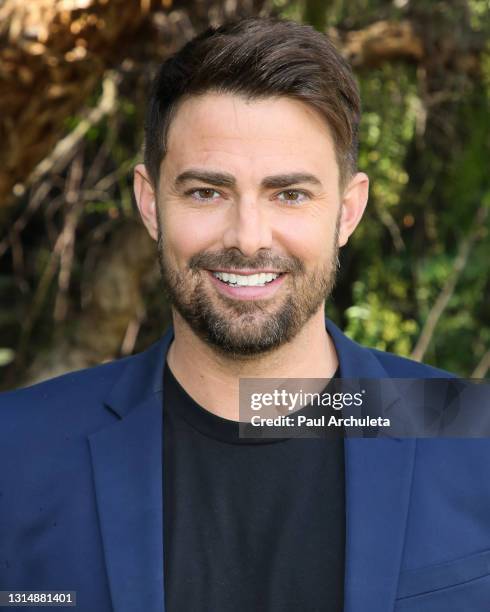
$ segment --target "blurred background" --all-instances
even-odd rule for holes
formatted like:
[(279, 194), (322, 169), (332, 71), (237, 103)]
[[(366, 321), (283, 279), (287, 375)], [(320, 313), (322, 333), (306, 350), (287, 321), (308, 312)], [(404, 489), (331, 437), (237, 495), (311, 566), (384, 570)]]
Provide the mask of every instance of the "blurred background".
[(360, 168), (371, 176), (371, 196), (366, 216), (342, 256), (340, 278), (326, 313), (354, 339), (369, 346), (408, 356), (464, 376), (486, 377), (490, 364), (490, 224), (490, 0), (0, 0), (0, 389), (13, 388), (143, 350), (162, 335), (169, 322), (169, 309), (161, 290), (155, 244), (146, 234), (132, 199), (132, 168), (141, 158), (145, 102), (151, 77), (161, 60), (203, 29), (233, 16), (277, 15), (308, 23), (330, 35), (353, 66), (361, 88), (364, 111), (361, 134)]

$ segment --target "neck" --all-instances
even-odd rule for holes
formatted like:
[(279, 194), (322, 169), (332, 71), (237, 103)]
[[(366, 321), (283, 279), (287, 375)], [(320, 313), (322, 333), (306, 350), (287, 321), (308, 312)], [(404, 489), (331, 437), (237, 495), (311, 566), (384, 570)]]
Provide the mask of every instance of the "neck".
[(167, 362), (175, 377), (193, 399), (206, 410), (226, 419), (239, 420), (238, 402), (239, 396), (239, 378), (331, 378), (338, 366), (337, 355), (332, 341), (325, 328), (324, 310), (322, 306), (317, 313), (307, 322), (293, 340), (266, 354), (255, 356), (249, 359), (237, 360), (221, 354), (197, 336), (177, 312), (173, 311), (174, 339), (167, 355)]

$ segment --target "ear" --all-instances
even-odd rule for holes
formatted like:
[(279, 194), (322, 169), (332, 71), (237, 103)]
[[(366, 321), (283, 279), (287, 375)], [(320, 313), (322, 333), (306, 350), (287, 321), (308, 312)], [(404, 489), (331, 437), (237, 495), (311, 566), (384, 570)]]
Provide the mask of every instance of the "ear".
[(358, 171), (349, 182), (344, 192), (341, 203), (341, 217), (339, 227), (339, 240), (338, 247), (344, 246), (362, 218), (368, 200), (369, 186), (369, 177), (364, 173)]
[(134, 180), (133, 185), (135, 198), (141, 217), (146, 228), (151, 237), (156, 241), (158, 237), (157, 209), (155, 192), (153, 186), (146, 168), (143, 164), (138, 164), (134, 170)]

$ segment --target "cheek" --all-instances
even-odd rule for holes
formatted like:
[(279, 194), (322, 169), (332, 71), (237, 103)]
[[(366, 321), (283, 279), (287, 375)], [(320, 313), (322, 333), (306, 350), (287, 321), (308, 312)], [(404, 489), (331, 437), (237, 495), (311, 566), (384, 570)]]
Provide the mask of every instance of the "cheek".
[(220, 225), (216, 216), (210, 215), (206, 211), (190, 210), (170, 211), (163, 218), (163, 234), (169, 255), (176, 261), (184, 265), (194, 254), (204, 251), (216, 250), (219, 246), (220, 234)]
[(281, 220), (276, 223), (276, 237), (282, 248), (287, 254), (293, 255), (303, 261), (307, 267), (315, 267), (321, 262), (325, 261), (332, 249), (333, 243), (334, 231), (326, 221), (306, 216), (297, 215), (293, 216), (286, 220)]

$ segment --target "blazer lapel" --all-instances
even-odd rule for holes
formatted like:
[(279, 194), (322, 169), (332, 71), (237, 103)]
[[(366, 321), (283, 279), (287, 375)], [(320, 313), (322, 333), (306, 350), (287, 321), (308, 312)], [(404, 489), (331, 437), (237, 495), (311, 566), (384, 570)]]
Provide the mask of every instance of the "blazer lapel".
[[(410, 439), (384, 438), (379, 439), (345, 438), (346, 491), (346, 564), (345, 587), (345, 612), (392, 612), (394, 608), (403, 549), (414, 461), (416, 440)], [(371, 352), (348, 339), (337, 327), (327, 320), (326, 325), (335, 345), (339, 360), (341, 376), (345, 378), (390, 378), (381, 364)]]
[(164, 607), (162, 468), (162, 377), (166, 355), (172, 336), (171, 331), (146, 351), (128, 359), (126, 367), (105, 402), (118, 419), (112, 425), (89, 436), (98, 512), (106, 565), (114, 612), (133, 612), (138, 609), (147, 612), (162, 612)]

